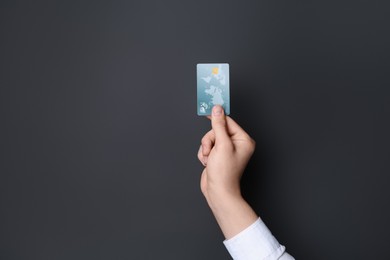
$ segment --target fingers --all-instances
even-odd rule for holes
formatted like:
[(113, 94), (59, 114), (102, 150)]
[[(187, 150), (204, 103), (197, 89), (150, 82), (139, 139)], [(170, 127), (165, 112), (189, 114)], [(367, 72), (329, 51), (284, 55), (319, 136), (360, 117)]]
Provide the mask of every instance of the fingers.
[(228, 131), (226, 117), (223, 110), (222, 106), (218, 105), (217, 105), (213, 107), (212, 111), (211, 120), (212, 128), (214, 132), (216, 145), (222, 145), (222, 144), (226, 145), (230, 143), (230, 139)]
[(203, 138), (202, 138), (200, 147), (198, 151), (198, 159), (205, 167), (207, 164), (208, 157), (214, 145), (215, 141), (215, 135), (212, 129), (208, 133), (207, 132)]
[(245, 145), (241, 147), (246, 149), (245, 150), (251, 154), (253, 153), (255, 149), (256, 143), (237, 123), (232, 119), (229, 117), (227, 117), (227, 120), (228, 132), (231, 137), (232, 141), (244, 141)]
[(207, 156), (210, 154), (211, 150), (214, 145), (215, 141), (215, 135), (213, 130), (210, 130), (209, 132), (205, 134), (201, 141), (203, 155), (206, 156)]
[(200, 147), (198, 151), (198, 154), (197, 154), (199, 161), (204, 165), (202, 166), (206, 166), (207, 162), (207, 158), (206, 160), (205, 157), (203, 155), (202, 149), (202, 145), (200, 145)]
[(233, 137), (237, 137), (246, 138), (244, 137), (250, 138), (248, 134), (231, 118), (227, 116), (226, 119), (227, 126), (228, 132), (229, 135)]
[(239, 141), (244, 141), (245, 146), (241, 147), (248, 147), (249, 151), (254, 151), (255, 143), (251, 137), (231, 118), (225, 115), (222, 107), (218, 105), (213, 107), (212, 113), (210, 117), (212, 126), (212, 128), (209, 132), (205, 134), (201, 141), (201, 145), (198, 152), (198, 158), (203, 165), (206, 166), (208, 158), (214, 146), (218, 149), (220, 149), (216, 147), (221, 147), (221, 149), (225, 151), (229, 151), (229, 147), (234, 149), (234, 142)]
[[(225, 116), (224, 119), (226, 123), (226, 125), (225, 127), (227, 131), (228, 135), (233, 136), (231, 135), (239, 134), (243, 134), (248, 135), (231, 117), (227, 116)], [(208, 116), (206, 117), (212, 121), (213, 121), (213, 118), (212, 116)], [(214, 116), (214, 121), (215, 121), (219, 120), (215, 117)], [(222, 111), (223, 113), (223, 108)], [(221, 120), (222, 122), (222, 119)]]

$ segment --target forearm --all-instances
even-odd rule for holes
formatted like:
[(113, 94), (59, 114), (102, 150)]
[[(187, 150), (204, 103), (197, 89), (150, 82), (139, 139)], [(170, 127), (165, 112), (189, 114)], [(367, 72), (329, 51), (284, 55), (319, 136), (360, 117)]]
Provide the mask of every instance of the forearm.
[(259, 218), (256, 214), (246, 201), (243, 198), (239, 193), (234, 194), (230, 193), (211, 190), (207, 190), (204, 194), (209, 205), (226, 239), (230, 239), (255, 222)]

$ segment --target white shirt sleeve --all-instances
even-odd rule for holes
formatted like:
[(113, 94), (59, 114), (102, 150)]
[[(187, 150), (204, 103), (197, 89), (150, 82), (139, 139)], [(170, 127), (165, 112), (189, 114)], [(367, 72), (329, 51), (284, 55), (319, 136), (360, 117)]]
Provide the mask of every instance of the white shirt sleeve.
[(259, 218), (258, 220), (241, 232), (232, 238), (223, 242), (228, 251), (234, 260), (294, 260), (294, 258), (287, 253), (284, 246), (279, 244), (279, 243), (266, 226), (263, 221)]

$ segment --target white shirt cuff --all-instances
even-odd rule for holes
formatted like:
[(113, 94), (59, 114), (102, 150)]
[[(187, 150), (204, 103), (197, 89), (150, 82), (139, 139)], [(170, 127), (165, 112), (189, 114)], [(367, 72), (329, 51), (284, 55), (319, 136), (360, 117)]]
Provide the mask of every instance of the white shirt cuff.
[(279, 243), (271, 233), (269, 229), (266, 226), (260, 218), (251, 225), (232, 238), (223, 242), (228, 251), (234, 260), (265, 260), (278, 259), (282, 256), (285, 251), (285, 247), (279, 244)]

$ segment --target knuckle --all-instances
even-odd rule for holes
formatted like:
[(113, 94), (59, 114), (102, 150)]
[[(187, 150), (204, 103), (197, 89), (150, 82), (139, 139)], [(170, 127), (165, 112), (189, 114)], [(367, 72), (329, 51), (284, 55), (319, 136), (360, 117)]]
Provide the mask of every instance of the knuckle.
[(235, 148), (233, 144), (231, 142), (227, 141), (223, 141), (219, 142), (217, 146), (218, 146), (218, 149), (226, 152), (233, 152)]
[(203, 158), (202, 149), (199, 149), (198, 153), (197, 154), (197, 155), (198, 158), (201, 162)]
[(207, 145), (209, 141), (209, 138), (206, 136), (204, 136), (201, 140), (201, 142), (202, 146)]
[(249, 143), (248, 148), (248, 149), (252, 154), (255, 150), (256, 146), (256, 141), (253, 139), (249, 137), (249, 140), (248, 145)]
[(221, 131), (225, 130), (227, 129), (226, 124), (225, 124), (222, 122), (217, 122), (215, 125), (214, 129)]

